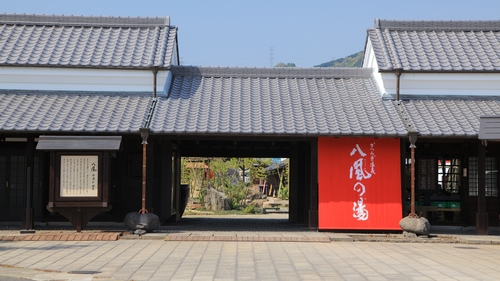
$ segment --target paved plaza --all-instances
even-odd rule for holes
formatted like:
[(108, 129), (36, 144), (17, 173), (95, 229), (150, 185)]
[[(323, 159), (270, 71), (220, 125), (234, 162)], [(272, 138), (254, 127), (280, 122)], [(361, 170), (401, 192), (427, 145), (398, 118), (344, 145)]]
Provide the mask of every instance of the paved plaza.
[(35, 280), (498, 280), (500, 276), (500, 245), (472, 245), (441, 243), (336, 242), (326, 243), (302, 242), (249, 242), (193, 241), (125, 240), (117, 241), (91, 241), (59, 242), (54, 241), (2, 242), (0, 246), (0, 281), (2, 275)]
[[(0, 280), (102, 280), (311, 280), (500, 280), (500, 236), (496, 227), (489, 236), (474, 235), (469, 228), (435, 228), (436, 233), (427, 238), (403, 239), (401, 234), (387, 234), (316, 232), (304, 227), (287, 223), (285, 218), (267, 216), (268, 220), (255, 221), (250, 218), (185, 218), (183, 223), (161, 227), (158, 233), (152, 233), (141, 236), (120, 234), (117, 240), (101, 241), (75, 240), (56, 241), (58, 235), (48, 233), (60, 233), (60, 238), (76, 235), (74, 231), (52, 226), (39, 227), (33, 239), (0, 241)], [(111, 233), (117, 233), (117, 228), (99, 231), (90, 229), (78, 234), (87, 237), (103, 237)], [(3, 228), (0, 232), (4, 237), (20, 237), (19, 231)], [(41, 241), (40, 237), (45, 235), (53, 238)]]

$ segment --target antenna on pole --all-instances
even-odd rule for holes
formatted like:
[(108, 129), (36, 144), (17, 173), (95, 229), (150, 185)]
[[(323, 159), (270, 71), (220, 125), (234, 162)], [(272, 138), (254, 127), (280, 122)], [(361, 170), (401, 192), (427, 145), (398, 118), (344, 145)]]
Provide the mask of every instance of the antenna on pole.
[(270, 55), (269, 57), (270, 67), (273, 67), (274, 65), (274, 47), (270, 47)]

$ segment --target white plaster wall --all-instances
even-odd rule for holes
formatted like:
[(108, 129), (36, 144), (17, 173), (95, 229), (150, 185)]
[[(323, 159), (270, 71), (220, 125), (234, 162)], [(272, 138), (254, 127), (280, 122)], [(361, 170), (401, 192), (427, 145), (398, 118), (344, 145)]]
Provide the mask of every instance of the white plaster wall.
[[(403, 72), (401, 76), (400, 85), (400, 95), (427, 95), (431, 96), (442, 95), (446, 96), (450, 95), (459, 96), (500, 96), (500, 74), (496, 73), (407, 73)], [(383, 73), (382, 78), (384, 82), (386, 92), (392, 95), (396, 95), (396, 75), (393, 73)]]
[(384, 81), (381, 74), (379, 71), (378, 64), (375, 57), (371, 41), (368, 37), (368, 39), (366, 45), (365, 53), (364, 54), (363, 65), (362, 67), (366, 68), (370, 68), (374, 69), (372, 75), (378, 90), (381, 95), (382, 95), (386, 92), (385, 88)]
[[(60, 68), (38, 67), (0, 67), (0, 89), (27, 90), (43, 90), (66, 91), (115, 91), (119, 92), (136, 91), (153, 91), (153, 72), (150, 70), (124, 70), (106, 69)], [(168, 71), (159, 71), (157, 75), (157, 91), (164, 91)]]
[[(500, 96), (500, 73), (408, 73), (403, 72), (400, 79), (400, 95), (445, 96)], [(386, 93), (395, 96), (396, 94), (396, 86), (397, 78), (394, 73), (380, 73), (377, 64), (370, 39), (368, 38), (365, 51), (363, 67), (374, 69), (373, 77), (382, 95)]]

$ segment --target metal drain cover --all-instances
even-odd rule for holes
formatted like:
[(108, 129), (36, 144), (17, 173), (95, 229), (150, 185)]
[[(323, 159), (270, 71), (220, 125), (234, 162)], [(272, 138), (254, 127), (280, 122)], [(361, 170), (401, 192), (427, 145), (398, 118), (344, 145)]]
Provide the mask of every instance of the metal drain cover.
[(68, 273), (73, 274), (98, 274), (102, 272), (97, 271), (71, 271)]

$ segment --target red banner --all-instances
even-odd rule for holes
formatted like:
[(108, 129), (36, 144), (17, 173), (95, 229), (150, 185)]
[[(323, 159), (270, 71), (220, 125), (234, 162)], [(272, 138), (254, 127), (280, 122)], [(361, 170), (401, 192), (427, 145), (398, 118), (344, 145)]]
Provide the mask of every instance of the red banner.
[(352, 138), (319, 138), (318, 143), (319, 216), (319, 229), (372, 230), (401, 230), (399, 223), (402, 217), (401, 177), (400, 162), (400, 143), (398, 139)]

